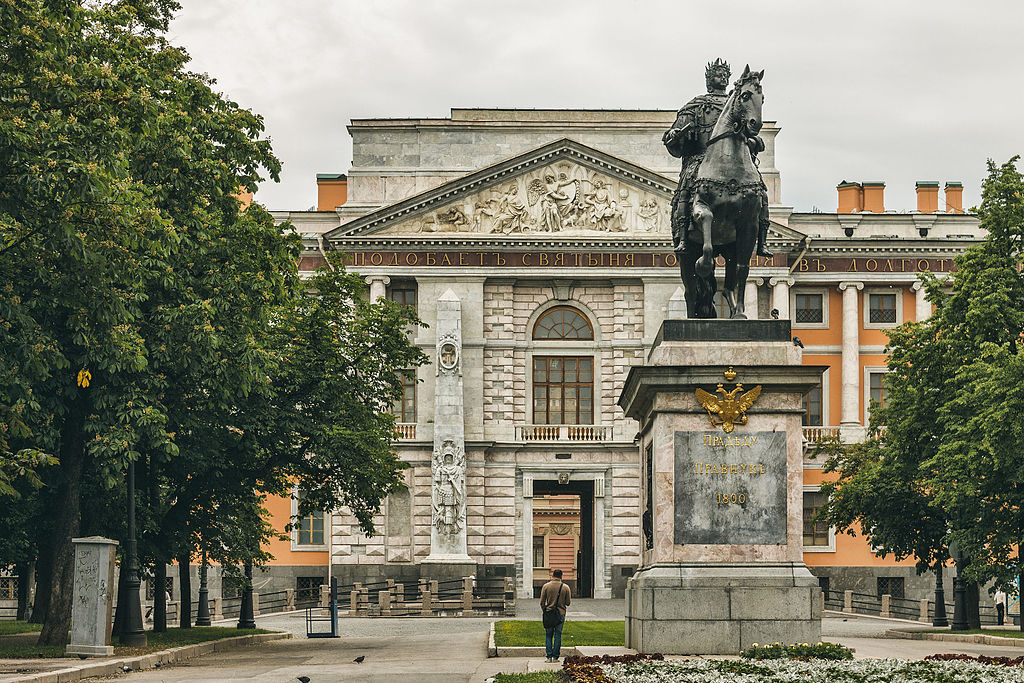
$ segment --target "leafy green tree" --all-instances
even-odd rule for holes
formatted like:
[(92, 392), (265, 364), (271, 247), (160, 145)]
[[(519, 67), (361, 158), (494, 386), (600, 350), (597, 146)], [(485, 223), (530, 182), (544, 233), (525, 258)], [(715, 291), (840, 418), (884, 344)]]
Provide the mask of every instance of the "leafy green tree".
[(872, 407), (872, 430), (877, 436), (862, 444), (826, 447), (831, 456), (826, 469), (838, 473), (838, 480), (824, 487), (830, 497), (821, 517), (843, 530), (856, 525), (884, 552), (917, 559), (919, 570), (946, 561), (949, 543), (955, 540), (964, 553), (957, 568), (969, 582), (979, 583), (994, 579), (1004, 586), (1024, 571), (1019, 550), (1024, 540), (1024, 465), (1018, 446), (1024, 436), (1024, 361), (1020, 336), (1024, 330), (1024, 280), (1021, 275), (1021, 247), (1024, 236), (1024, 183), (1014, 158), (1000, 166), (990, 161), (977, 214), (988, 237), (956, 258), (956, 270), (948, 283), (929, 275), (921, 276), (934, 311), (928, 320), (904, 324), (890, 333), (886, 405)]
[(21, 462), (53, 453), (60, 465), (45, 471), (37, 529), (39, 589), (35, 612), (45, 621), (41, 643), (64, 643), (70, 617), (71, 537), (107, 524), (94, 501), (121, 500), (125, 463), (139, 461), (144, 555), (158, 568), (174, 556), (185, 563), (199, 546), (215, 561), (260, 561), (259, 542), (271, 533), (259, 515), (264, 494), (285, 492), (296, 482), (306, 490), (305, 506), (349, 505), (367, 530), (383, 496), (398, 485), (400, 465), (390, 448), (394, 426), (387, 410), (401, 389), (394, 371), (424, 362), (404, 332), (414, 315), (389, 303), (365, 302), (362, 282), (339, 268), (302, 283), (296, 271), (298, 238), (256, 205), (242, 212), (234, 194), (278, 173), (260, 118), (213, 92), (211, 79), (185, 71), (188, 56), (163, 38), (174, 1), (129, 0), (101, 3), (48, 0), (3, 0), (0, 8), (0, 173), (0, 401), (4, 452), (18, 453)]

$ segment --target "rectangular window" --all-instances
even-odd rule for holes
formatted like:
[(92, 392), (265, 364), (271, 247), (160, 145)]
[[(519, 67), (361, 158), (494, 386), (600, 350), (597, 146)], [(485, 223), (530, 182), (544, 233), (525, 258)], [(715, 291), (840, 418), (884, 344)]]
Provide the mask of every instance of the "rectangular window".
[(539, 568), (545, 567), (544, 536), (533, 536), (533, 566)]
[(416, 389), (417, 383), (414, 369), (410, 371), (402, 371), (402, 397), (395, 402), (393, 409), (397, 422), (404, 423), (416, 423)]
[(894, 598), (904, 599), (904, 577), (877, 577), (877, 595), (880, 596), (887, 594)]
[(823, 295), (820, 293), (795, 293), (795, 302), (794, 323), (822, 323), (824, 320), (824, 312)]
[(392, 301), (404, 306), (409, 306), (415, 309), (417, 304), (417, 292), (415, 282), (399, 282), (391, 285), (387, 291), (387, 298)]
[(17, 600), (18, 581), (18, 577), (0, 577), (0, 600)]
[[(325, 514), (321, 511), (304, 516), (298, 518), (296, 526), (297, 531), (296, 544), (300, 546), (306, 545), (315, 546), (321, 546), (325, 544), (324, 526), (325, 520)], [(304, 496), (304, 492), (300, 491), (298, 495), (300, 501)]]
[(880, 294), (872, 292), (869, 296), (869, 323), (897, 323), (897, 308), (896, 293), (890, 293)]
[(870, 400), (872, 404), (877, 403), (879, 408), (885, 407), (886, 391), (884, 378), (886, 373), (882, 372), (870, 372), (869, 377)]
[(318, 601), (320, 593), (320, 586), (326, 582), (323, 576), (298, 576), (296, 579), (295, 599), (298, 601)]
[(821, 492), (805, 491), (803, 495), (803, 546), (830, 546), (829, 525), (824, 522), (814, 521), (814, 517), (818, 510), (824, 505), (826, 498)]
[(803, 426), (821, 426), (823, 423), (822, 412), (822, 388), (819, 384), (803, 396)]
[(533, 362), (533, 393), (534, 423), (539, 424), (593, 424), (594, 410), (593, 375), (593, 357), (566, 357), (534, 357)]

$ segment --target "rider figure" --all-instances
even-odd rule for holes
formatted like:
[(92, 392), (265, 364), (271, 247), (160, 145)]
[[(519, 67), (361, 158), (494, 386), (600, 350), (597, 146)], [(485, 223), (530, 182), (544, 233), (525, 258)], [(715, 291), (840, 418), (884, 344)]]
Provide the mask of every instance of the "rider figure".
[[(720, 59), (708, 64), (705, 72), (708, 94), (697, 96), (679, 110), (674, 125), (663, 135), (663, 142), (671, 155), (682, 159), (682, 168), (678, 187), (672, 199), (671, 221), (674, 250), (679, 253), (683, 252), (687, 232), (690, 227), (692, 206), (692, 194), (695, 178), (713, 129), (727, 101), (727, 92), (731, 71), (728, 63)], [(767, 196), (762, 194), (762, 207), (759, 225), (756, 253), (764, 257), (773, 256), (766, 248), (768, 221)], [(746, 142), (755, 161), (757, 154), (766, 147), (760, 137), (751, 137)]]

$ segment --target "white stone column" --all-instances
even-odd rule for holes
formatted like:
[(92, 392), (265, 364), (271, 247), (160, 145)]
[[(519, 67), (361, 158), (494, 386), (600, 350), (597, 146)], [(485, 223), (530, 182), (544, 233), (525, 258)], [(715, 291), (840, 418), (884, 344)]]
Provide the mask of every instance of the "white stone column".
[(744, 305), (744, 312), (748, 319), (758, 319), (758, 286), (763, 283), (763, 278), (748, 277), (745, 284)]
[(606, 480), (603, 474), (594, 477), (594, 501), (593, 512), (594, 516), (593, 533), (594, 561), (594, 585), (593, 598), (598, 599), (611, 599), (611, 588), (606, 579), (606, 562), (607, 550), (605, 540), (605, 507), (606, 503), (605, 486)]
[(519, 598), (524, 599), (533, 599), (533, 474), (523, 473), (521, 525), (522, 529), (522, 584), (519, 590)]
[(365, 277), (365, 281), (370, 287), (370, 300), (374, 301), (386, 297), (386, 287), (390, 282), (390, 277), (382, 275), (373, 275)]
[(863, 430), (859, 416), (860, 375), (859, 350), (859, 327), (858, 292), (864, 288), (863, 282), (841, 282), (838, 287), (843, 294), (842, 317), (842, 347), (841, 431), (843, 439), (849, 441), (859, 440), (858, 436)]
[(472, 562), (467, 552), (466, 507), (466, 462), (462, 359), (461, 302), (452, 290), (448, 289), (438, 298), (436, 327), (437, 337), (435, 395), (435, 418), (432, 463), (432, 500), (431, 551), (425, 562), (456, 564), (468, 564)]
[(779, 319), (790, 319), (790, 288), (794, 283), (794, 279), (787, 277), (781, 278), (771, 278), (768, 283), (773, 287), (772, 296), (772, 308), (779, 310)]
[(912, 287), (916, 294), (916, 321), (920, 322), (930, 317), (932, 310), (931, 303), (926, 300), (926, 291), (921, 282), (919, 281), (913, 284)]

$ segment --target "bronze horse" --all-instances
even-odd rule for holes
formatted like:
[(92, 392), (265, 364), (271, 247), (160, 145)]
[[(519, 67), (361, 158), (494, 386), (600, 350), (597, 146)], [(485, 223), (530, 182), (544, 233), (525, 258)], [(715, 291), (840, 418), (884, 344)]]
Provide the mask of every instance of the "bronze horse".
[(715, 258), (720, 255), (725, 258), (725, 277), (723, 295), (731, 318), (746, 318), (744, 297), (750, 259), (755, 248), (759, 222), (765, 209), (767, 190), (755, 163), (748, 141), (755, 138), (761, 130), (763, 96), (760, 82), (764, 72), (751, 72), (748, 65), (731, 92), (713, 129), (695, 179), (691, 213), (692, 219), (680, 258), (680, 266), (689, 318), (717, 318), (713, 302), (717, 286), (715, 275)]

